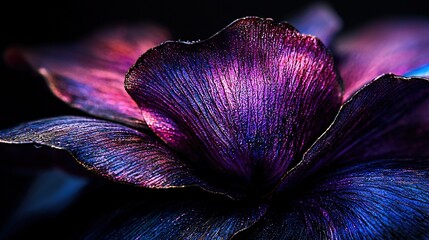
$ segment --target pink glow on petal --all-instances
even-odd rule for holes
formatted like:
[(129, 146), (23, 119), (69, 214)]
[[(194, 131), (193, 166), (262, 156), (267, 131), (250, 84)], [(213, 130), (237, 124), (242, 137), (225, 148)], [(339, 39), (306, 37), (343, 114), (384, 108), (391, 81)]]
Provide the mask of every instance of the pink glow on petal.
[(190, 161), (221, 175), (224, 180), (234, 188), (252, 188), (265, 190), (270, 188), (256, 185), (272, 185), (280, 179), (287, 169), (296, 164), (302, 153), (324, 130), (332, 121), (340, 106), (341, 98), (340, 85), (333, 64), (333, 59), (329, 52), (317, 38), (299, 33), (296, 29), (285, 23), (276, 23), (272, 20), (248, 17), (238, 20), (208, 39), (197, 43), (169, 42), (161, 45), (143, 54), (128, 74), (125, 85), (128, 91), (140, 106), (148, 126), (169, 146), (187, 156)]
[(343, 101), (346, 101), (354, 92), (373, 79), (384, 73), (393, 73), (398, 75), (402, 75), (422, 66), (426, 65), (429, 61), (429, 21), (421, 19), (409, 20), (395, 19), (397, 20), (388, 20), (371, 24), (357, 31), (342, 37), (334, 44), (336, 52), (339, 57), (339, 69), (345, 85), (345, 93)]
[(23, 51), (22, 56), (45, 77), (53, 93), (62, 100), (77, 108), (97, 116), (125, 123), (134, 126), (140, 127), (145, 126), (140, 109), (124, 89), (125, 74), (141, 54), (167, 39), (169, 35), (166, 31), (158, 27), (147, 25), (138, 25), (136, 26), (119, 26), (98, 32), (77, 44), (42, 48)]

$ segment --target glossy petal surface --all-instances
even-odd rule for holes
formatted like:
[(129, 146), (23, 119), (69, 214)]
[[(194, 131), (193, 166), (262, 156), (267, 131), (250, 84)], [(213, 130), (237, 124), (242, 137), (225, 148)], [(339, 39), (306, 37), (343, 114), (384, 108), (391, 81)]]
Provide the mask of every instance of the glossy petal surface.
[(301, 32), (306, 34), (310, 34), (315, 36), (319, 38), (325, 45), (329, 45), (331, 43), (332, 39), (341, 28), (342, 26), (342, 22), (340, 18), (332, 8), (328, 4), (320, 2), (312, 5), (307, 8), (302, 12), (292, 18), (287, 20), (289, 22)]
[(11, 143), (30, 143), (44, 145), (67, 150), (82, 164), (87, 168), (113, 180), (151, 188), (163, 188), (180, 187), (190, 185), (201, 185), (200, 181), (187, 166), (182, 162), (167, 148), (149, 136), (128, 127), (106, 121), (79, 117), (61, 117), (41, 120), (24, 124), (8, 130), (0, 131), (0, 142)]
[(266, 212), (266, 207), (264, 204), (258, 205), (248, 205), (238, 202), (227, 200), (218, 196), (201, 196), (189, 194), (185, 197), (169, 196), (158, 198), (156, 193), (144, 197), (143, 201), (115, 211), (115, 214), (110, 213), (99, 222), (86, 239), (162, 239), (167, 240), (172, 239), (229, 239), (238, 232), (243, 230), (253, 225)]
[[(402, 75), (411, 71), (429, 64), (429, 20), (425, 19), (406, 20), (402, 19), (394, 19), (373, 23), (340, 38), (333, 44), (335, 53), (338, 55), (339, 69), (345, 85), (345, 90), (344, 101), (361, 87), (373, 79), (384, 73), (393, 73), (398, 75)], [(412, 74), (415, 76), (429, 76), (429, 75)]]
[(131, 27), (118, 27), (99, 32), (77, 44), (33, 49), (23, 52), (25, 59), (45, 77), (53, 93), (61, 99), (75, 107), (94, 115), (140, 127), (144, 124), (139, 108), (124, 89), (125, 74), (143, 52), (166, 40), (168, 36), (167, 32), (157, 27), (146, 25), (139, 25)]
[(346, 164), (357, 161), (377, 159), (400, 158), (429, 158), (429, 118), (427, 114), (429, 110), (429, 80), (414, 78), (405, 78), (388, 74), (377, 79), (356, 93), (349, 101), (344, 104), (332, 125), (305, 154), (302, 162), (298, 164), (296, 168), (289, 173), (283, 187), (287, 184), (288, 180), (296, 181), (309, 175), (321, 167), (336, 162), (340, 164)]
[[(319, 40), (314, 37), (300, 34), (292, 27), (286, 23), (277, 24), (272, 21), (258, 18), (244, 18), (236, 21), (209, 39), (195, 44), (175, 42), (166, 43), (145, 53), (130, 71), (125, 82), (128, 91), (142, 109), (144, 117), (150, 128), (170, 146), (183, 152), (196, 162), (208, 165), (222, 174), (222, 178), (237, 185), (241, 189), (253, 184), (271, 184), (279, 180), (286, 170), (329, 124), (338, 110), (340, 101), (340, 87), (334, 70), (332, 58)], [(203, 157), (194, 153), (204, 153)]]
[(429, 235), (429, 191), (429, 160), (410, 160), (382, 160), (340, 169), (334, 171), (330, 170), (328, 175), (321, 176), (308, 185), (308, 191), (297, 195), (297, 199), (288, 202), (280, 201), (270, 209), (259, 224), (243, 237), (243, 239), (427, 239)]

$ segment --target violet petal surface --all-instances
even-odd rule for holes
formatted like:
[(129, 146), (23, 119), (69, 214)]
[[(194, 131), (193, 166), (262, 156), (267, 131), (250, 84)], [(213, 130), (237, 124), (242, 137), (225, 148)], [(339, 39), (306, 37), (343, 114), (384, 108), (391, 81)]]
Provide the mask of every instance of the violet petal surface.
[(125, 81), (126, 89), (142, 109), (144, 118), (151, 129), (170, 146), (186, 154), (194, 163), (206, 165), (222, 174), (222, 178), (237, 185), (239, 189), (260, 185), (256, 188), (263, 189), (265, 184), (269, 185), (277, 182), (289, 167), (297, 161), (302, 153), (328, 126), (332, 121), (339, 108), (341, 98), (340, 84), (334, 69), (332, 56), (317, 38), (301, 34), (291, 26), (285, 23), (275, 23), (271, 20), (250, 17), (237, 20), (207, 40), (195, 43), (168, 42), (146, 52), (129, 72)]
[(40, 120), (23, 124), (13, 128), (0, 131), (0, 142), (21, 144), (30, 143), (44, 145), (69, 151), (79, 162), (87, 168), (115, 181), (127, 183), (143, 187), (154, 188), (170, 188), (188, 186), (200, 186), (204, 185), (189, 167), (179, 159), (166, 147), (152, 137), (131, 128), (111, 122), (88, 118), (67, 116)]

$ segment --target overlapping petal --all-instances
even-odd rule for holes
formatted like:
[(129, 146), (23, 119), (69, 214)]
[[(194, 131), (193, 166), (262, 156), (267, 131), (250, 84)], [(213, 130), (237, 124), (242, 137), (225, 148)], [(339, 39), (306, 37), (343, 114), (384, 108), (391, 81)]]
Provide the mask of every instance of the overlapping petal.
[(376, 159), (397, 158), (429, 158), (429, 126), (428, 121), (429, 103), (429, 81), (421, 78), (407, 78), (386, 74), (370, 83), (354, 95), (342, 107), (334, 122), (306, 153), (302, 161), (287, 175), (281, 188), (285, 187), (290, 183), (309, 176), (321, 167), (336, 162), (340, 164), (347, 164), (351, 162)]
[(68, 116), (42, 120), (31, 122), (0, 132), (0, 142), (11, 143), (30, 143), (44, 145), (69, 151), (77, 160), (87, 168), (113, 180), (151, 188), (168, 188), (188, 186), (205, 186), (188, 166), (179, 159), (167, 148), (152, 137), (122, 125), (101, 120), (79, 117)]
[(426, 69), (426, 71), (413, 73), (408, 76), (429, 76), (427, 69), (429, 62), (429, 24), (429, 20), (425, 19), (391, 19), (368, 24), (360, 29), (340, 38), (333, 44), (334, 50), (338, 57), (339, 69), (344, 82), (345, 88), (344, 101), (361, 87), (373, 79), (384, 73), (393, 73), (399, 75), (403, 75), (417, 69)]
[[(237, 20), (223, 30), (207, 40), (193, 44), (176, 42), (170, 42), (150, 50), (144, 54), (130, 71), (125, 82), (127, 90), (142, 109), (144, 118), (152, 130), (170, 146), (187, 154), (196, 162), (206, 164), (222, 173), (222, 179), (237, 185), (241, 189), (254, 185), (260, 184), (259, 189), (264, 189), (264, 183), (272, 184), (277, 181), (302, 152), (306, 148), (319, 136), (332, 120), (339, 108), (340, 100), (340, 85), (334, 70), (332, 57), (317, 38), (301, 34), (291, 26), (285, 23), (277, 24), (270, 20), (251, 17)], [(204, 153), (204, 155), (191, 155), (195, 153)]]
[(140, 202), (117, 210), (113, 213), (108, 214), (90, 232), (86, 239), (166, 239), (164, 240), (173, 239), (229, 239), (236, 234), (251, 226), (260, 219), (265, 212), (267, 208), (266, 204), (245, 204), (216, 196), (203, 196), (188, 194), (188, 197), (169, 196), (165, 192), (164, 197), (158, 197), (155, 192)]
[(416, 159), (390, 159), (388, 160), (380, 160), (341, 168), (334, 171), (330, 170), (326, 175), (322, 174), (315, 178), (307, 186), (309, 190), (294, 192), (295, 199), (280, 200), (270, 208), (259, 224), (243, 235), (243, 239), (427, 239), (429, 235), (428, 229), (429, 225), (429, 191), (429, 159), (420, 160)]
[(143, 128), (144, 124), (139, 108), (124, 89), (125, 74), (142, 53), (168, 39), (168, 34), (164, 29), (149, 25), (137, 25), (135, 26), (120, 26), (99, 32), (77, 44), (33, 49), (22, 51), (25, 59), (46, 78), (49, 86), (56, 96), (75, 107), (94, 115)]

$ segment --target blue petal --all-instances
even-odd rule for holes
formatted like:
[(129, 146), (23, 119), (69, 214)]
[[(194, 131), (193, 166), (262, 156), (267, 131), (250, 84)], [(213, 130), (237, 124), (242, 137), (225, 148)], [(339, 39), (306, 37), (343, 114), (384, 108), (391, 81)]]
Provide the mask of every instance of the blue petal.
[(192, 185), (201, 186), (206, 185), (196, 176), (194, 171), (165, 146), (152, 137), (129, 127), (107, 121), (89, 118), (65, 116), (26, 123), (11, 129), (0, 131), (0, 142), (21, 144), (30, 143), (44, 145), (69, 151), (81, 164), (99, 174), (116, 181), (128, 183), (142, 187), (155, 188), (172, 188)]
[(411, 77), (429, 77), (429, 64), (422, 66), (418, 68), (404, 74), (404, 76)]
[(329, 45), (332, 39), (335, 35), (342, 27), (342, 22), (340, 18), (336, 13), (329, 5), (325, 3), (320, 2), (310, 6), (300, 13), (288, 20), (289, 22), (301, 32), (307, 34), (313, 35), (319, 38), (324, 44)]
[(259, 220), (266, 210), (265, 204), (257, 205), (245, 204), (218, 196), (204, 195), (189, 193), (183, 194), (187, 196), (178, 196), (171, 192), (162, 194), (158, 192), (145, 197), (143, 201), (111, 212), (101, 219), (89, 233), (87, 239), (161, 239), (165, 240), (174, 239), (229, 239), (237, 233), (249, 227)]
[(333, 163), (344, 164), (366, 160), (392, 158), (422, 158), (429, 157), (429, 118), (427, 114), (429, 110), (429, 81), (425, 79), (413, 78), (405, 78), (389, 74), (386, 74), (375, 80), (353, 95), (350, 100), (343, 105), (335, 120), (325, 133), (321, 136), (305, 154), (302, 161), (291, 171), (285, 176), (284, 181), (279, 189), (283, 190), (321, 168)]
[(294, 199), (282, 199), (272, 206), (260, 222), (243, 235), (243, 239), (397, 239), (427, 239), (429, 235), (429, 160), (403, 160), (381, 160), (340, 169), (329, 173), (314, 179), (307, 186), (308, 191), (303, 192), (296, 190)]

